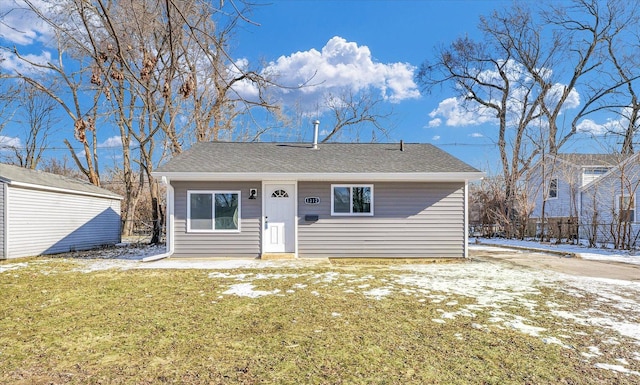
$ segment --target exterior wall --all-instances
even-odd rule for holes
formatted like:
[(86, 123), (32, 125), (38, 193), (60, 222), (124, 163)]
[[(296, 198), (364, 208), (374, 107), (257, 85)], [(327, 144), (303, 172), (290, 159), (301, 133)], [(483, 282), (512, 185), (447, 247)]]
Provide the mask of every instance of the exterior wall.
[(640, 222), (638, 206), (640, 195), (640, 165), (628, 165), (623, 167), (622, 172), (617, 170), (607, 175), (601, 180), (591, 185), (581, 193), (580, 199), (581, 203), (580, 218), (580, 237), (606, 243), (613, 242), (613, 238), (619, 233), (619, 223), (618, 219), (619, 211), (617, 200), (620, 195), (633, 196), (635, 201), (635, 222), (629, 224), (627, 237), (634, 243), (640, 243)]
[[(456, 183), (398, 183), (386, 182), (357, 184), (373, 184), (374, 216), (331, 216), (331, 182), (299, 182), (298, 187), (298, 252), (301, 257), (448, 257), (465, 257), (464, 182)], [(305, 204), (304, 197), (319, 197), (321, 202), (317, 205)], [(305, 221), (305, 215), (318, 215), (318, 221)]]
[(120, 242), (120, 200), (64, 193), (5, 186), (9, 189), (7, 197), (7, 232), (5, 236), (8, 243), (7, 257), (12, 258), (66, 252), (73, 250), (81, 250)]
[[(250, 257), (255, 258), (259, 256), (261, 251), (261, 232), (262, 200), (261, 181), (253, 182), (171, 182), (174, 189), (174, 257)], [(187, 233), (187, 191), (194, 190), (240, 190), (240, 232), (221, 232)], [(258, 189), (257, 199), (248, 200), (250, 188)]]
[[(572, 166), (560, 161), (553, 162), (548, 160), (544, 168), (540, 162), (532, 171), (529, 176), (527, 190), (530, 200), (534, 205), (531, 218), (542, 218), (542, 208), (544, 203), (545, 218), (553, 218), (577, 216), (578, 210), (579, 190), (582, 178), (580, 167)], [(550, 198), (545, 200), (548, 193), (550, 180), (554, 178), (558, 178), (558, 191), (557, 198)]]
[(7, 187), (5, 183), (0, 182), (0, 259), (6, 259), (5, 251), (6, 245), (5, 241), (6, 239), (6, 205), (5, 194)]

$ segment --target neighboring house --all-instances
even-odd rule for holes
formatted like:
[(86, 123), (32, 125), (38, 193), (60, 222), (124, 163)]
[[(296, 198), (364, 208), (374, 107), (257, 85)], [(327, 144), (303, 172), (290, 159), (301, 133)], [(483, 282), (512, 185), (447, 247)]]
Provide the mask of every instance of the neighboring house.
[(534, 205), (531, 218), (542, 218), (544, 209), (544, 217), (548, 219), (553, 218), (578, 218), (579, 198), (581, 188), (606, 173), (617, 164), (620, 158), (613, 155), (603, 154), (584, 154), (566, 153), (568, 154), (546, 155), (544, 161), (539, 161), (532, 167), (527, 176), (527, 192), (530, 200)]
[(467, 181), (481, 179), (483, 173), (429, 144), (346, 144), (334, 143), (318, 145), (287, 143), (233, 143), (212, 142), (197, 144), (160, 167), (154, 174), (167, 184), (167, 248), (169, 254), (179, 257), (272, 257), (277, 256), (300, 257), (465, 257), (467, 253)]
[(92, 248), (103, 245), (111, 245), (120, 242), (120, 196), (109, 191), (79, 180), (5, 164), (0, 164), (0, 259), (4, 259), (58, 253)]
[[(635, 188), (640, 182), (637, 155), (625, 158), (618, 154), (558, 154), (554, 156), (547, 155), (546, 159), (537, 163), (527, 175), (527, 192), (533, 205), (531, 218), (538, 223), (538, 232), (543, 217), (552, 236), (565, 236), (569, 235), (592, 239), (602, 242), (609, 242), (612, 228), (620, 223), (629, 222), (635, 225)], [(579, 234), (567, 234), (570, 230), (556, 230), (562, 228), (561, 223), (574, 225), (574, 233), (579, 227)]]
[(627, 248), (637, 246), (640, 235), (640, 222), (636, 210), (637, 197), (640, 192), (640, 154), (634, 154), (621, 161), (600, 177), (583, 186), (581, 190), (580, 207), (580, 233), (582, 237), (593, 242), (603, 242), (612, 244), (618, 248)]

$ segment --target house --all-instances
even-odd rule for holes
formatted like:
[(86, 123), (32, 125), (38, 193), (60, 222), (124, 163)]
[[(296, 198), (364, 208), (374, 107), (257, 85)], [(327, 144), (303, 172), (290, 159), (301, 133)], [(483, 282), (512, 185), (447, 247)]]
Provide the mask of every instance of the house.
[(636, 208), (637, 196), (640, 191), (640, 154), (634, 154), (623, 159), (605, 173), (582, 187), (580, 199), (580, 234), (582, 238), (588, 240), (590, 244), (603, 243), (609, 244), (616, 248), (630, 248), (637, 247), (640, 236), (640, 222), (637, 217)]
[(544, 218), (577, 218), (578, 212), (579, 191), (583, 187), (607, 172), (618, 163), (619, 158), (608, 154), (588, 154), (566, 153), (567, 154), (546, 155), (545, 159), (538, 162), (532, 167), (527, 176), (527, 192), (534, 205), (531, 218), (542, 218), (544, 213)]
[(5, 164), (0, 164), (0, 259), (5, 259), (58, 253), (93, 248), (97, 246), (120, 243), (120, 205), (121, 197), (109, 191), (79, 180)]
[(635, 223), (635, 188), (639, 180), (640, 170), (636, 170), (638, 161), (637, 156), (625, 157), (618, 154), (569, 154), (547, 155), (544, 161), (540, 161), (528, 172), (526, 190), (533, 205), (531, 217), (538, 225), (538, 236), (543, 217), (551, 237), (563, 237), (572, 236), (605, 242), (611, 232), (611, 226), (621, 222), (620, 212), (624, 210), (623, 214), (631, 220), (626, 222)]
[(465, 257), (467, 253), (467, 182), (481, 178), (483, 173), (430, 144), (355, 144), (333, 143), (314, 145), (299, 143), (238, 143), (211, 142), (196, 144), (159, 168), (154, 175), (162, 179), (167, 187), (167, 254), (179, 257), (277, 257)]

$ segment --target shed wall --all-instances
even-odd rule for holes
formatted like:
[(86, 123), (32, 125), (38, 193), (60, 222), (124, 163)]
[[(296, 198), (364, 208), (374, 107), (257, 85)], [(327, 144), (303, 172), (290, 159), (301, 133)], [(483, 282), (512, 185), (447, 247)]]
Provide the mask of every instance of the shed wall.
[[(465, 251), (465, 208), (464, 182), (456, 183), (399, 183), (395, 182), (373, 183), (374, 189), (374, 216), (331, 216), (331, 182), (300, 182), (298, 186), (298, 209), (299, 221), (298, 232), (299, 256), (307, 257), (464, 257)], [(309, 205), (304, 202), (304, 197), (320, 197), (320, 205)], [(318, 221), (305, 221), (305, 215), (318, 215)]]
[(81, 250), (120, 242), (120, 200), (64, 193), (5, 186), (9, 189), (7, 197), (7, 232), (5, 236), (8, 243), (7, 257), (10, 258), (67, 252), (71, 250)]
[[(174, 189), (174, 242), (175, 250), (174, 257), (248, 257), (255, 258), (259, 256), (261, 250), (260, 243), (261, 237), (260, 226), (262, 211), (261, 204), (262, 200), (261, 181), (253, 182), (171, 182)], [(241, 202), (240, 215), (240, 232), (220, 232), (188, 233), (186, 220), (187, 216), (187, 192), (196, 190), (239, 190)], [(252, 200), (248, 199), (250, 188), (258, 188), (258, 198)]]
[(7, 187), (5, 183), (0, 182), (0, 259), (6, 259), (6, 242), (5, 244), (6, 236), (6, 204), (5, 194)]

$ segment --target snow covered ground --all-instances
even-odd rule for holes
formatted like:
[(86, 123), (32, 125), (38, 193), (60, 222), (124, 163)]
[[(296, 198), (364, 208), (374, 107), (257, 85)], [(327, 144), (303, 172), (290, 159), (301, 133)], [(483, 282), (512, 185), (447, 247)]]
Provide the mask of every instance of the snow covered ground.
[(559, 252), (570, 254), (574, 254), (579, 258), (591, 260), (598, 260), (627, 263), (640, 265), (640, 252), (636, 251), (615, 250), (604, 248), (591, 248), (579, 245), (542, 243), (536, 241), (518, 240), (499, 238), (478, 238), (479, 244), (476, 244), (476, 238), (469, 239), (470, 248), (479, 248), (483, 245), (493, 245), (511, 247), (516, 247), (535, 250)]
[[(566, 349), (576, 349), (574, 341), (584, 338), (600, 342), (579, 348), (581, 356), (601, 370), (615, 370), (640, 379), (640, 282), (571, 276), (546, 270), (530, 270), (506, 263), (470, 260), (460, 263), (414, 264), (392, 264), (381, 268), (381, 277), (358, 272), (357, 265), (346, 270), (323, 260), (263, 261), (254, 259), (232, 260), (218, 259), (200, 260), (163, 259), (153, 262), (142, 262), (143, 258), (164, 253), (164, 247), (146, 246), (136, 247), (125, 245), (121, 247), (63, 256), (49, 257), (0, 264), (0, 280), (3, 274), (19, 274), (20, 270), (30, 265), (37, 265), (43, 274), (56, 274), (54, 263), (63, 260), (73, 263), (75, 271), (87, 273), (112, 269), (122, 270), (137, 269), (209, 269), (209, 278), (227, 282), (218, 292), (219, 296), (243, 296), (258, 299), (265, 296), (285, 296), (296, 291), (305, 290), (321, 298), (325, 287), (342, 287), (345, 293), (360, 293), (371, 301), (383, 301), (391, 295), (406, 295), (418, 301), (436, 304), (438, 315), (431, 320), (436, 324), (443, 324), (459, 318), (476, 319), (481, 314), (490, 314), (483, 322), (477, 321), (471, 322), (472, 328), (488, 332), (494, 329), (511, 329), (540, 339), (546, 343), (558, 345)], [(639, 256), (606, 250), (596, 250), (564, 245), (546, 245), (492, 239), (480, 241), (493, 244), (553, 250), (580, 254), (582, 258), (615, 260), (630, 263), (640, 263)], [(549, 301), (541, 292), (549, 288), (579, 300), (579, 306), (570, 306), (566, 303)], [(538, 322), (547, 315), (555, 317), (559, 322), (553, 328)], [(277, 287), (268, 291), (259, 289), (262, 280), (270, 280)], [(599, 335), (582, 336), (582, 327), (595, 328)], [(620, 353), (620, 346), (634, 346), (624, 354)], [(477, 245), (472, 247), (487, 248), (491, 246)], [(313, 271), (323, 267), (321, 274)]]

